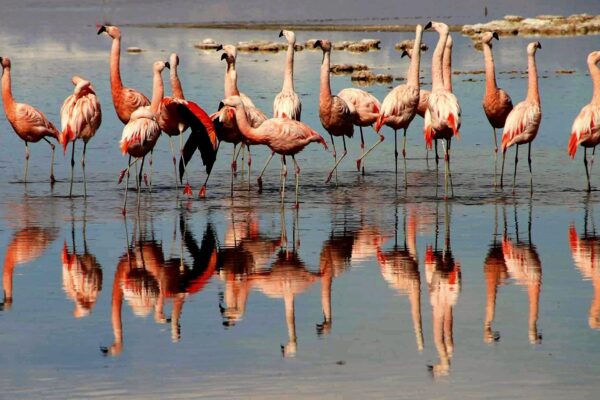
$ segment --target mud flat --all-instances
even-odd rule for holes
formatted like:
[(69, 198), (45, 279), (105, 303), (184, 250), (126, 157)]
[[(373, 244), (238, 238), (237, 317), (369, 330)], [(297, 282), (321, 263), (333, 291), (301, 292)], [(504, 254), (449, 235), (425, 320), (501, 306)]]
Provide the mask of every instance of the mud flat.
[(475, 37), (486, 31), (493, 31), (503, 36), (518, 35), (526, 36), (530, 35), (557, 36), (594, 35), (600, 34), (600, 15), (575, 14), (570, 16), (548, 15), (542, 15), (531, 18), (513, 15), (506, 15), (504, 19), (470, 25), (464, 25), (462, 29), (462, 33), (468, 36)]

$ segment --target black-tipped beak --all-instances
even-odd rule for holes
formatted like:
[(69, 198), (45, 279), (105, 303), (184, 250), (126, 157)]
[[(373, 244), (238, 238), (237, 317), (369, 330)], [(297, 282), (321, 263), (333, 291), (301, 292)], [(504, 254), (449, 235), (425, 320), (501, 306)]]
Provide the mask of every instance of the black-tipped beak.
[(219, 103), (218, 110), (219, 111), (225, 106), (223, 102), (222, 101)]
[(401, 54), (401, 58), (406, 57), (404, 56), (408, 56), (408, 52), (405, 50), (403, 50)]
[(430, 29), (432, 26), (432, 22), (430, 21), (425, 25), (424, 30)]
[(168, 69), (170, 69), (170, 64), (167, 60), (167, 62), (165, 62), (165, 67)]
[(219, 44), (221, 45), (219, 45), (216, 47), (216, 51), (220, 51), (223, 50), (223, 45)]
[(279, 37), (283, 37), (284, 36), (283, 31), (282, 29), (279, 34)]
[(97, 32), (98, 36), (99, 35), (104, 32), (107, 32), (106, 27), (105, 25), (101, 25)]
[(499, 36), (497, 32), (493, 32), (493, 38), (496, 38), (494, 39), (499, 40)]
[(226, 60), (227, 58), (227, 54), (225, 53), (224, 52), (221, 56), (221, 60)]
[(536, 43), (538, 49), (542, 49), (541, 43), (539, 41), (537, 42)]
[(2, 63), (3, 59), (4, 58), (0, 57), (0, 65)]
[(316, 47), (322, 48), (322, 42), (321, 40), (317, 40), (314, 45), (316, 49)]

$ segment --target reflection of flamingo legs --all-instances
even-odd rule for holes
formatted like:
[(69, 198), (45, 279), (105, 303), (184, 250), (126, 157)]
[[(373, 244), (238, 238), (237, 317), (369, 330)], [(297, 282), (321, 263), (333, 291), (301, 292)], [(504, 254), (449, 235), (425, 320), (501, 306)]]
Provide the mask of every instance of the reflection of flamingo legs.
[(316, 325), (316, 329), (319, 336), (325, 334), (329, 334), (331, 330), (332, 321), (331, 300), (331, 292), (333, 276), (329, 271), (321, 277), (321, 299), (323, 315), (323, 322)]
[(281, 346), (282, 354), (285, 357), (292, 357), (296, 355), (297, 349), (297, 341), (295, 325), (295, 315), (294, 298), (293, 294), (287, 293), (284, 296), (285, 307), (286, 321), (288, 329), (288, 334), (289, 340), (287, 344)]

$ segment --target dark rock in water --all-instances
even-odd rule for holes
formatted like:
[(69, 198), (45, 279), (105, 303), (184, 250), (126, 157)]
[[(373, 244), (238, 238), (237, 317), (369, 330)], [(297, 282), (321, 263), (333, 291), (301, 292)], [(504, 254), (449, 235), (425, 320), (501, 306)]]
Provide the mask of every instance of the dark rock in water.
[(330, 69), (333, 74), (348, 74), (357, 71), (365, 71), (369, 69), (368, 65), (362, 64), (333, 64)]
[[(403, 51), (412, 49), (414, 45), (414, 39), (409, 39), (401, 41), (395, 44), (395, 49), (399, 51)], [(426, 44), (422, 43), (421, 46), (421, 51), (427, 51), (429, 48)]]
[(352, 74), (351, 80), (355, 82), (378, 83), (389, 83), (393, 81), (393, 76), (389, 74), (376, 74), (370, 71), (359, 71)]

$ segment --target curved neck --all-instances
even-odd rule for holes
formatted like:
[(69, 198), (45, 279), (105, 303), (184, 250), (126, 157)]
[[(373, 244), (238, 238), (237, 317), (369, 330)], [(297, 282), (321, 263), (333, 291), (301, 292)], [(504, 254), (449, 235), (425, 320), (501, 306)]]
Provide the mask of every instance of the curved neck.
[(164, 94), (164, 89), (162, 77), (160, 71), (154, 71), (153, 82), (153, 88), (152, 99), (150, 109), (152, 113), (157, 113), (161, 102), (163, 98)]
[(110, 78), (111, 90), (119, 89), (123, 87), (120, 72), (120, 57), (121, 41), (121, 37), (118, 38), (114, 38), (112, 44), (110, 56)]
[(432, 91), (440, 90), (444, 88), (444, 85), (442, 71), (442, 59), (445, 47), (445, 44), (448, 36), (448, 32), (444, 30), (445, 31), (440, 32), (440, 36), (433, 55), (432, 60)]
[(486, 92), (492, 92), (497, 90), (497, 85), (495, 75), (495, 68), (492, 50), (490, 44), (484, 42), (483, 49), (485, 66), (486, 88)]
[(4, 108), (7, 114), (9, 113), (9, 110), (11, 110), (14, 104), (14, 101), (11, 88), (11, 73), (10, 68), (4, 68), (3, 70), (1, 82), (2, 90), (2, 97)]
[(588, 65), (593, 84), (593, 93), (592, 102), (596, 103), (600, 103), (600, 70), (597, 65), (593, 64), (594, 63), (589, 63)]
[(185, 99), (180, 80), (178, 76), (177, 70), (177, 66), (176, 65), (172, 65), (170, 71), (170, 81), (172, 92), (172, 96), (177, 99)]
[(283, 88), (284, 91), (294, 91), (293, 73), (294, 71), (294, 53), (295, 55), (294, 43), (289, 43), (288, 46), (286, 58), (286, 62), (284, 75)]
[(240, 131), (242, 135), (250, 140), (259, 144), (264, 143), (264, 139), (261, 134), (257, 134), (255, 129), (249, 123), (243, 103), (239, 103), (241, 104), (236, 108), (235, 112), (236, 122)]
[(419, 27), (416, 32), (415, 39), (412, 51), (412, 56), (409, 68), (407, 80), (407, 84), (415, 87), (419, 88), (420, 84), (419, 80), (420, 58), (421, 52), (420, 50), (422, 38), (422, 29)]
[(330, 51), (326, 51), (323, 55), (323, 59), (320, 72), (320, 99), (321, 101), (325, 100), (329, 100), (331, 98), (330, 77)]
[(239, 92), (237, 86), (237, 74), (234, 61), (233, 63), (227, 63), (227, 67), (225, 77), (224, 92), (225, 90), (225, 98), (232, 96), (239, 96)]
[(538, 84), (537, 68), (536, 67), (535, 55), (528, 55), (528, 89), (527, 100), (535, 103), (540, 104), (540, 100)]
[(443, 73), (444, 89), (452, 93), (452, 72), (451, 68), (452, 62), (452, 46), (447, 44), (444, 51), (443, 58)]

